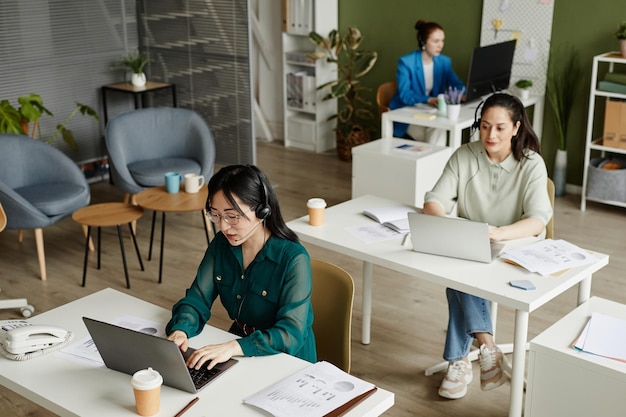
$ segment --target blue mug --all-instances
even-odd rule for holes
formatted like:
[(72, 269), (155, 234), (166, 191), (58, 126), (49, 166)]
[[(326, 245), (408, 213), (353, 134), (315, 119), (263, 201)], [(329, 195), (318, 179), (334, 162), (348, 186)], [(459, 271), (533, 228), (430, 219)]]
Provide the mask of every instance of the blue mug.
[(168, 193), (178, 193), (180, 188), (180, 184), (182, 179), (182, 177), (179, 173), (175, 172), (169, 172), (165, 174), (165, 182), (166, 188)]

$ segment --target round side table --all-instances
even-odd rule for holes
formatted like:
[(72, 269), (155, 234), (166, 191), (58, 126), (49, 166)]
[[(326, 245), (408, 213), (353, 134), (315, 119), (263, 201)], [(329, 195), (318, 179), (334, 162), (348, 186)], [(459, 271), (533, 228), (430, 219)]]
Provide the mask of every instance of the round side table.
[(121, 226), (123, 224), (128, 224), (142, 272), (145, 269), (142, 261), (135, 234), (132, 227), (132, 222), (140, 218), (143, 214), (143, 208), (123, 203), (113, 202), (90, 205), (80, 209), (73, 213), (72, 219), (83, 226), (87, 226), (87, 234), (86, 238), (82, 286), (85, 287), (89, 250), (89, 245), (92, 227), (97, 227), (98, 231), (97, 245), (98, 247), (97, 269), (100, 269), (101, 263), (101, 227), (107, 227), (116, 226), (117, 228), (125, 275), (127, 288), (130, 288), (130, 284), (124, 247)]

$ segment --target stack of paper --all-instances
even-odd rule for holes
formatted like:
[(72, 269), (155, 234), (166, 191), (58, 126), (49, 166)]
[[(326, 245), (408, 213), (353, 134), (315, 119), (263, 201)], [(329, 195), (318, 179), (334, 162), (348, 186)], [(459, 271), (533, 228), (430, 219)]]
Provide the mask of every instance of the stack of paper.
[(545, 239), (532, 244), (518, 247), (504, 251), (500, 256), (505, 260), (521, 266), (531, 272), (535, 272), (544, 276), (551, 275), (576, 267), (595, 262), (598, 259), (593, 255), (582, 249), (577, 246), (563, 240), (559, 240)]
[(591, 317), (580, 336), (574, 343), (573, 347), (578, 350), (597, 355), (617, 360), (622, 362), (626, 362), (626, 321), (615, 317), (605, 315), (601, 313), (593, 312)]
[(290, 376), (243, 400), (247, 404), (261, 408), (276, 417), (315, 417), (340, 415), (375, 391), (376, 387), (372, 384), (355, 377), (341, 370), (328, 362), (321, 361)]

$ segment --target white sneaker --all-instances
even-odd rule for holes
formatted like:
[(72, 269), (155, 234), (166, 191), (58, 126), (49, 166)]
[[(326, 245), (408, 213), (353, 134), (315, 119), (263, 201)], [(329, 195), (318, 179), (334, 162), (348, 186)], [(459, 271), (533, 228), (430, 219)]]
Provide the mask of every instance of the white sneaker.
[(437, 393), (442, 397), (450, 399), (458, 399), (464, 397), (467, 392), (467, 386), (473, 379), (472, 367), (470, 362), (465, 360), (461, 360), (449, 363), (446, 375), (443, 380)]
[(500, 386), (506, 382), (507, 377), (502, 369), (503, 354), (497, 346), (490, 349), (484, 344), (480, 346), (479, 358), (481, 373), (481, 390), (486, 391), (491, 390)]

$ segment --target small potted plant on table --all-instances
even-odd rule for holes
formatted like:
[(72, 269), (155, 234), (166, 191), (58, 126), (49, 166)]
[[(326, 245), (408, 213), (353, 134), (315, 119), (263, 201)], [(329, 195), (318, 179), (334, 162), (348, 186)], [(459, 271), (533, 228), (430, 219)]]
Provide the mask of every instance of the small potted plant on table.
[(619, 26), (616, 32), (615, 33), (615, 37), (619, 40), (621, 56), (625, 58), (626, 58), (626, 21), (623, 21)]
[(521, 79), (516, 82), (515, 86), (519, 89), (520, 94), (520, 98), (523, 100), (528, 99), (529, 95), (530, 87), (532, 87), (533, 83), (531, 80), (525, 79)]
[(150, 61), (147, 55), (141, 52), (131, 52), (124, 56), (121, 62), (123, 66), (132, 71), (131, 83), (137, 87), (143, 87), (146, 83), (146, 76), (144, 72), (145, 67), (150, 63)]

